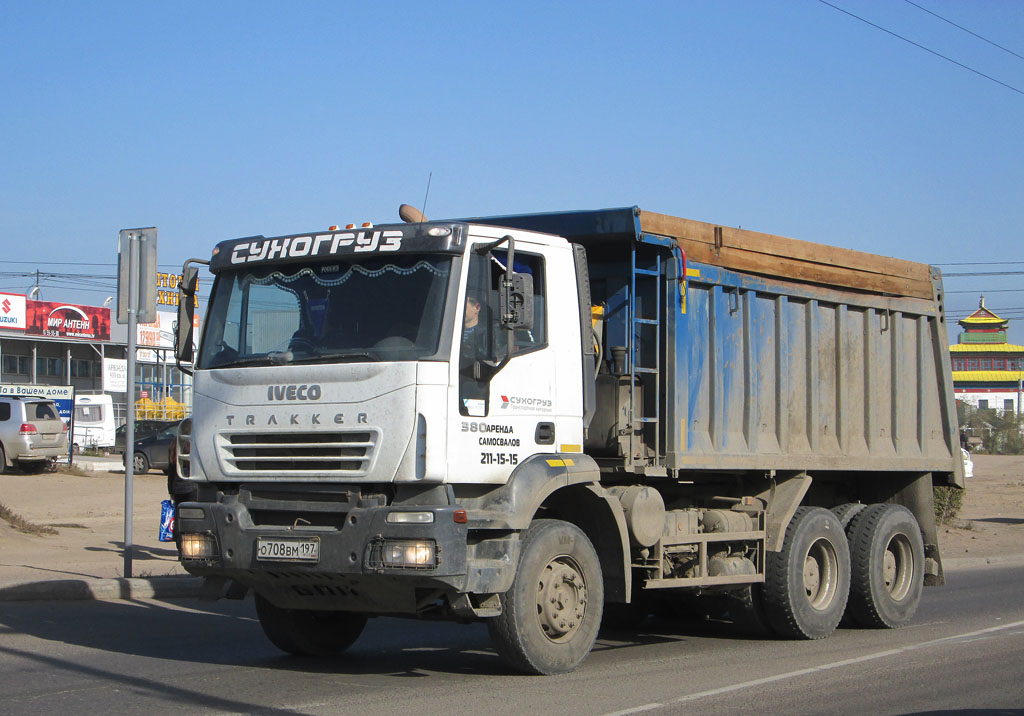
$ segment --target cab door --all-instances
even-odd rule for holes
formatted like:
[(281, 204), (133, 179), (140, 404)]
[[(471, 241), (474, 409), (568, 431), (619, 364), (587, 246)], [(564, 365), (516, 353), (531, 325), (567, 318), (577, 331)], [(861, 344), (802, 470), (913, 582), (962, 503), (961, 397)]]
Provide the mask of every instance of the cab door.
[(455, 419), (449, 437), (450, 481), (503, 483), (518, 465), (533, 454), (560, 452), (566, 444), (582, 449), (582, 379), (579, 360), (565, 360), (559, 349), (562, 342), (579, 344), (579, 320), (563, 327), (560, 314), (575, 316), (575, 300), (564, 306), (553, 306), (550, 299), (553, 275), (574, 282), (573, 272), (565, 273), (561, 265), (569, 254), (568, 247), (556, 247), (519, 239), (515, 243), (513, 271), (532, 278), (533, 320), (530, 326), (508, 330), (500, 324), (499, 292), (508, 262), (507, 245), (481, 252), (490, 241), (485, 239), (471, 245), (461, 305), (461, 330), (456, 330), (458, 359), (452, 363)]

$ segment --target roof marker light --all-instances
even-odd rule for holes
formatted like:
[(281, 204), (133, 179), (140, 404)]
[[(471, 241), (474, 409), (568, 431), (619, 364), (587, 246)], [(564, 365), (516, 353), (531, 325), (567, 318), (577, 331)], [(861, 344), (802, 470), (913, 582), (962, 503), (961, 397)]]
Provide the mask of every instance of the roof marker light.
[(339, 227), (338, 225), (332, 225), (328, 227), (329, 232), (330, 231), (336, 231), (340, 228)]
[(350, 223), (345, 226), (346, 230), (350, 230), (355, 228), (355, 224)]
[(373, 226), (372, 222), (365, 222), (362, 224), (362, 228), (372, 228)]

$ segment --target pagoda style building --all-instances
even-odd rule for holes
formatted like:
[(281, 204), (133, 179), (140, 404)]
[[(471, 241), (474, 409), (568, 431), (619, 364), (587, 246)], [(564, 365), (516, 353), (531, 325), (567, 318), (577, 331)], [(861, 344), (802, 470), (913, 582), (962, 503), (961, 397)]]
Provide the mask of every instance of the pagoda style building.
[(1024, 346), (1009, 344), (1007, 340), (1008, 320), (1001, 318), (985, 307), (984, 295), (980, 298), (979, 310), (958, 322), (963, 331), (959, 336), (957, 344), (950, 346), (955, 398), (980, 409), (994, 409), (1000, 412), (1019, 413), (1021, 408), (1021, 383), (1024, 378)]

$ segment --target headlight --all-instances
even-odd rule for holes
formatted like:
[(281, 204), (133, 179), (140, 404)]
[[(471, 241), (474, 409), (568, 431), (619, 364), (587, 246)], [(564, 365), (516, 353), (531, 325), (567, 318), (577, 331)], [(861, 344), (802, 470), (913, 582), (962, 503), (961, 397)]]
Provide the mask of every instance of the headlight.
[(184, 534), (182, 537), (182, 557), (185, 559), (205, 559), (217, 556), (218, 552), (216, 539), (213, 535), (197, 534)]
[(383, 562), (386, 567), (436, 567), (436, 555), (435, 542), (431, 540), (385, 540), (383, 548)]

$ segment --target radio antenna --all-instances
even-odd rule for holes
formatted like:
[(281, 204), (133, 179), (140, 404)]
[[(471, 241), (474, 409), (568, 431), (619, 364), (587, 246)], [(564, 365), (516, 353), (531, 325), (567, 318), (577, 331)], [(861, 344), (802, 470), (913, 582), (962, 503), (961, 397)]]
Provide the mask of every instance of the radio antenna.
[(426, 214), (425, 210), (427, 205), (427, 201), (429, 196), (429, 191), (432, 178), (432, 171), (428, 175), (428, 181), (423, 204), (422, 213), (425, 221)]

